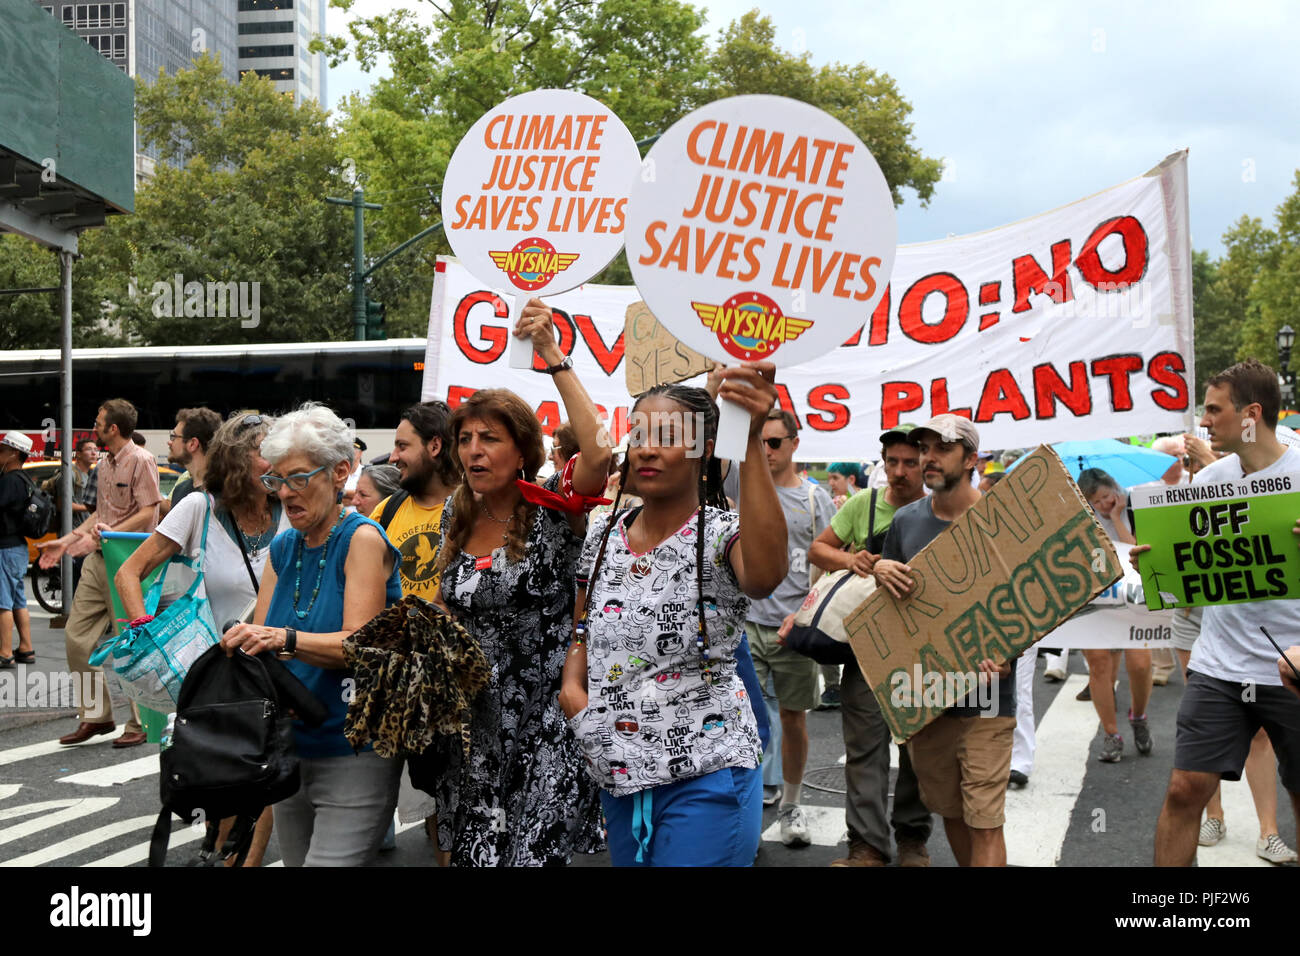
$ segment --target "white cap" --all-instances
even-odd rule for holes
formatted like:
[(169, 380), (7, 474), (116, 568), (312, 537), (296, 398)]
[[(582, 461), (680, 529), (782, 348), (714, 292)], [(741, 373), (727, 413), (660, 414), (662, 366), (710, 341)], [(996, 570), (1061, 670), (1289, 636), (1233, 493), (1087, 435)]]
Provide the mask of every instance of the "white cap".
[(0, 444), (6, 445), (11, 447), (26, 455), (30, 455), (33, 445), (32, 439), (22, 432), (16, 431), (8, 431), (0, 440)]

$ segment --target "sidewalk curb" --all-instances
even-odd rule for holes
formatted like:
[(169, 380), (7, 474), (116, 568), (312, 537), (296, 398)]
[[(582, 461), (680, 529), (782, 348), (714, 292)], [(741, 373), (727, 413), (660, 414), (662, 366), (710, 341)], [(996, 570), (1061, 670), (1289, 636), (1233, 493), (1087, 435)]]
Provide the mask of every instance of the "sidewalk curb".
[(77, 708), (42, 708), (38, 709), (23, 710), (0, 714), (0, 733), (50, 721), (59, 720), (75, 719), (77, 715)]

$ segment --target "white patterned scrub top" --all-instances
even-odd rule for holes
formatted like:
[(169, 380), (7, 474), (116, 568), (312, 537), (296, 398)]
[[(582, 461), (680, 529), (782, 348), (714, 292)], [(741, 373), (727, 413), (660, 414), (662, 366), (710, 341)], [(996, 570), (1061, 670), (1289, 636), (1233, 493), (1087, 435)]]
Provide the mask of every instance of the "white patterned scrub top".
[[(589, 705), (570, 720), (596, 782), (617, 797), (728, 768), (757, 768), (761, 751), (756, 719), (735, 663), (749, 606), (727, 558), (739, 532), (737, 514), (706, 507), (703, 575), (711, 683), (705, 683), (697, 641), (696, 515), (652, 551), (638, 555), (627, 545), (625, 511), (613, 531), (591, 593), (587, 640)], [(592, 522), (579, 563), (579, 587), (587, 585), (602, 536), (606, 533), (612, 516), (604, 515)]]

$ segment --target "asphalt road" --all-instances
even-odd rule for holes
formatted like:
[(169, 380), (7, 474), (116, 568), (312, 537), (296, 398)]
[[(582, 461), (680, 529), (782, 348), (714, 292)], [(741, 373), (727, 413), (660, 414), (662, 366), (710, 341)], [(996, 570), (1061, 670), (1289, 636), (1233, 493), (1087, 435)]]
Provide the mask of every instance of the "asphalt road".
[[(37, 664), (0, 673), (0, 865), (138, 865), (144, 862), (149, 832), (158, 809), (157, 744), (113, 751), (108, 735), (74, 748), (59, 747), (54, 740), (75, 727), (75, 713), (65, 708), (20, 706), (19, 689), (33, 685), (32, 673), (50, 674), (65, 667), (63, 631), (50, 629), (48, 616), (32, 601)], [(1156, 747), (1149, 757), (1136, 756), (1125, 726), (1126, 752), (1120, 764), (1099, 763), (1100, 731), (1091, 705), (1073, 700), (1086, 679), (1079, 654), (1071, 659), (1072, 678), (1063, 685), (1044, 681), (1041, 660), (1033, 683), (1040, 744), (1028, 788), (1008, 794), (1006, 831), (1011, 865), (1142, 867), (1151, 863), (1154, 828), (1172, 763), (1174, 722), (1182, 687), (1181, 678), (1154, 690), (1148, 716)], [(804, 801), (812, 822), (813, 846), (791, 850), (780, 843), (775, 808), (764, 811), (764, 840), (756, 864), (762, 867), (823, 867), (844, 854), (842, 742), (838, 710), (809, 713), (810, 754), (805, 774)], [(1229, 835), (1220, 846), (1200, 850), (1200, 866), (1269, 866), (1254, 856), (1257, 818), (1247, 785), (1242, 782), (1223, 786)], [(380, 866), (434, 866), (433, 854), (419, 823), (399, 829), (396, 849), (380, 855)], [(169, 864), (181, 866), (193, 857), (199, 833), (175, 821)], [(955, 866), (938, 819), (929, 846), (934, 866)], [(1289, 798), (1279, 788), (1280, 834), (1293, 846), (1297, 832)], [(574, 866), (608, 866), (607, 853), (575, 859)], [(1121, 682), (1119, 701), (1121, 715), (1128, 706), (1127, 687)], [(266, 862), (273, 865), (280, 858), (273, 838)]]

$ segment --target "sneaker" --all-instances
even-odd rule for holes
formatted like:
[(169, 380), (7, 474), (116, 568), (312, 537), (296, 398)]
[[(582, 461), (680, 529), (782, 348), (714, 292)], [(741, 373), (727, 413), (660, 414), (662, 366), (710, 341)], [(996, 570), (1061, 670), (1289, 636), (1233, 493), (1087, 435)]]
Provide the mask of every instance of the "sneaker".
[(1103, 738), (1102, 750), (1099, 759), (1102, 762), (1119, 762), (1121, 758), (1123, 747), (1122, 736), (1118, 734), (1112, 735), (1106, 734)]
[(898, 863), (900, 867), (929, 867), (931, 862), (925, 842), (920, 840), (898, 840)]
[(1279, 864), (1297, 861), (1297, 853), (1288, 847), (1278, 834), (1274, 833), (1256, 841), (1257, 856), (1269, 862)]
[(836, 859), (830, 863), (830, 867), (884, 867), (888, 862), (884, 855), (868, 844), (850, 839), (849, 853), (846, 858)]
[(1027, 785), (1029, 778), (1025, 773), (1017, 770), (1011, 770), (1009, 776), (1008, 789), (1022, 789)]
[(840, 707), (842, 702), (841, 699), (840, 688), (837, 686), (826, 688), (820, 697), (820, 701), (815, 710), (822, 711), (836, 709)]
[(1220, 842), (1226, 835), (1226, 825), (1224, 820), (1207, 816), (1206, 820), (1202, 823), (1197, 841), (1200, 846), (1213, 846)]
[(1146, 717), (1129, 719), (1134, 739), (1135, 747), (1140, 755), (1149, 755), (1153, 748), (1153, 744)]
[(1076, 701), (1081, 701), (1086, 702), (1092, 700), (1090, 686), (1091, 685), (1085, 684), (1080, 692), (1075, 697)]
[(800, 805), (790, 804), (782, 808), (779, 815), (781, 841), (788, 847), (808, 846), (812, 842), (809, 836), (806, 813)]
[(768, 807), (776, 805), (782, 797), (782, 787), (765, 785), (763, 788), (763, 806)]
[(1068, 675), (1064, 667), (1058, 664), (1057, 666), (1045, 669), (1044, 674), (1044, 678), (1048, 681), (1054, 683), (1059, 683), (1064, 681)]

